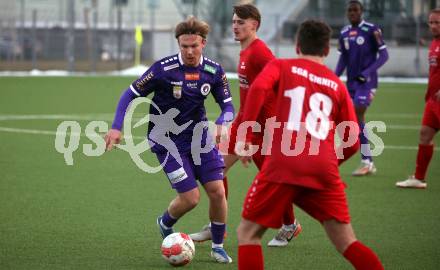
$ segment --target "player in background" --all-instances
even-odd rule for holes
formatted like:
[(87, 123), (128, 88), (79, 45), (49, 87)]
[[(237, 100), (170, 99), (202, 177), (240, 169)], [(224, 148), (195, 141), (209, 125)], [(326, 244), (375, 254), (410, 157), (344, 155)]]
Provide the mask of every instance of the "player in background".
[[(246, 99), (249, 88), (257, 76), (268, 62), (275, 58), (273, 54), (266, 44), (258, 38), (257, 33), (259, 27), (261, 23), (261, 16), (259, 10), (252, 3), (233, 6), (232, 30), (236, 41), (239, 41), (241, 46), (240, 57), (237, 69), (239, 79), (240, 99), (240, 109), (231, 127), (229, 138), (229, 142), (224, 143), (219, 146), (225, 162), (224, 179), (223, 179), (226, 192), (228, 187), (227, 174), (228, 170), (237, 162), (238, 157), (234, 152), (238, 128), (242, 121), (243, 109), (246, 103)], [(299, 234), (301, 230), (301, 225), (295, 221), (293, 211), (293, 207), (289, 207), (285, 213), (282, 226), (274, 238), (267, 244), (270, 246), (286, 246), (290, 240)], [(274, 116), (274, 97), (265, 103), (257, 120), (261, 125), (263, 131), (266, 119)], [(194, 241), (201, 242), (211, 239), (209, 225), (205, 225), (200, 232), (189, 235)], [(260, 171), (264, 160), (266, 156), (259, 151), (253, 155), (253, 160)], [(263, 142), (263, 133), (256, 133), (254, 137), (253, 143), (261, 146)]]
[[(154, 92), (152, 100), (157, 106), (150, 106), (150, 115), (157, 117), (172, 109), (177, 109), (180, 113), (174, 118), (176, 122), (169, 125), (176, 124), (180, 126), (188, 125), (185, 130), (176, 134), (169, 130), (164, 130), (162, 134), (168, 135), (154, 137), (154, 129), (160, 125), (149, 124), (147, 137), (149, 141), (154, 143), (152, 150), (156, 155), (160, 164), (164, 163), (163, 170), (177, 194), (162, 215), (158, 217), (157, 224), (163, 238), (173, 232), (173, 226), (177, 221), (198, 204), (200, 196), (196, 179), (203, 185), (209, 199), (209, 216), (212, 224), (211, 231), (213, 238), (211, 255), (218, 263), (232, 263), (231, 259), (223, 248), (223, 237), (225, 232), (227, 215), (227, 203), (222, 180), (224, 164), (221, 156), (215, 146), (210, 152), (201, 154), (201, 164), (195, 164), (191, 151), (194, 129), (198, 123), (207, 121), (204, 101), (211, 91), (222, 112), (216, 121), (216, 125), (224, 125), (233, 120), (234, 110), (228, 82), (222, 67), (218, 64), (202, 55), (210, 25), (193, 17), (176, 25), (175, 34), (180, 50), (178, 54), (166, 57), (156, 62), (138, 79), (133, 82), (120, 98), (113, 124), (105, 139), (108, 150), (121, 140), (121, 129), (126, 110), (132, 100), (138, 97), (145, 97)], [(169, 146), (157, 143), (164, 138), (169, 138), (178, 150), (177, 157), (170, 155)], [(204, 127), (202, 138), (198, 145), (205, 145), (209, 143), (210, 136)]]
[[(238, 236), (238, 270), (260, 270), (264, 268), (264, 263), (261, 245), (261, 239), (267, 228), (275, 228), (281, 225), (284, 209), (293, 203), (317, 220), (321, 222), (329, 238), (337, 249), (356, 269), (369, 270), (384, 269), (375, 253), (356, 239), (351, 225), (344, 184), (339, 174), (338, 165), (355, 153), (359, 147), (358, 134), (359, 130), (353, 105), (346, 87), (333, 72), (324, 65), (324, 58), (329, 54), (331, 30), (327, 24), (313, 20), (307, 20), (300, 25), (297, 35), (296, 50), (299, 57), (295, 59), (276, 59), (270, 62), (258, 76), (250, 88), (243, 113), (243, 121), (255, 121), (268, 97), (274, 93), (276, 97), (276, 120), (281, 123), (281, 127), (274, 130), (272, 149), (272, 154), (268, 156), (248, 191), (243, 205), (242, 218), (237, 230)], [(334, 138), (336, 127), (344, 143), (336, 150)], [(244, 150), (253, 148), (251, 139), (248, 135), (245, 142), (237, 142)], [(250, 162), (250, 157), (240, 154), (243, 164)], [(302, 151), (296, 152), (290, 148), (300, 148), (298, 144), (303, 146)]]
[(427, 184), (425, 180), (426, 173), (434, 151), (434, 138), (440, 128), (440, 9), (435, 9), (430, 12), (429, 19), (429, 28), (434, 38), (430, 45), (429, 54), (429, 75), (427, 91), (425, 97), (425, 105), (424, 114), (420, 131), (418, 151), (416, 161), (416, 166), (414, 175), (403, 181), (395, 183), (397, 187), (408, 188), (418, 188), (423, 189), (427, 187)]
[(361, 164), (352, 174), (355, 176), (362, 176), (371, 174), (376, 172), (376, 168), (373, 162), (371, 154), (367, 131), (365, 129), (365, 114), (374, 97), (378, 84), (378, 76), (377, 71), (388, 59), (388, 53), (384, 42), (382, 36), (381, 30), (374, 24), (364, 21), (362, 17), (363, 11), (363, 6), (360, 1), (354, 0), (348, 2), (347, 11), (347, 17), (350, 23), (342, 29), (340, 33), (338, 50), (340, 55), (335, 72), (338, 77), (347, 69), (347, 85), (350, 95), (353, 100), (360, 129), (361, 157)]

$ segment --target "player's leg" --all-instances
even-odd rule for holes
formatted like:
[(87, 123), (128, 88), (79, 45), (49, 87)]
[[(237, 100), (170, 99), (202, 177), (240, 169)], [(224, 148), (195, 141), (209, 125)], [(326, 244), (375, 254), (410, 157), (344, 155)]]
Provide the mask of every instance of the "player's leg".
[[(238, 157), (235, 155), (234, 150), (236, 138), (236, 133), (237, 129), (234, 121), (231, 127), (229, 141), (221, 142), (218, 146), (219, 151), (223, 157), (225, 168), (224, 167), (223, 177), (222, 181), (224, 186), (226, 199), (228, 198), (228, 181), (227, 174), (230, 168), (238, 161)], [(204, 225), (200, 231), (189, 235), (194, 242), (202, 242), (206, 241), (211, 240), (211, 223)]]
[(361, 146), (361, 163), (359, 167), (351, 174), (354, 176), (363, 176), (371, 174), (376, 172), (376, 168), (373, 162), (371, 154), (370, 145), (368, 138), (368, 134), (365, 128), (365, 116), (367, 109), (371, 102), (374, 97), (375, 89), (371, 89), (367, 85), (361, 86), (357, 89), (353, 100), (360, 130), (359, 137), (360, 142)]
[(243, 218), (240, 223), (237, 229), (238, 245), (238, 269), (240, 270), (247, 269), (260, 270), (264, 269), (264, 261), (262, 249), (261, 244), (261, 240), (267, 228), (264, 227), (256, 223)]
[(228, 185), (227, 174), (229, 170), (238, 160), (238, 156), (234, 154), (228, 154), (223, 156), (225, 167), (224, 172), (223, 183), (224, 185), (226, 198), (228, 198)]
[(342, 223), (334, 219), (323, 221), (323, 225), (328, 236), (331, 241), (339, 252), (353, 265), (355, 269), (360, 270), (380, 270), (384, 269), (379, 259), (375, 253), (369, 248), (356, 239), (354, 232), (350, 223)]
[(295, 219), (294, 215), (293, 204), (289, 204), (284, 212), (283, 219), (283, 223), (282, 227), (278, 230), (277, 234), (269, 241), (267, 245), (271, 247), (283, 247), (288, 245), (291, 240), (297, 237), (302, 230), (301, 224)]
[(427, 126), (422, 126), (420, 132), (420, 136), (417, 155), (416, 160), (416, 167), (414, 175), (409, 176), (409, 178), (405, 180), (396, 183), (396, 187), (407, 188), (415, 188), (424, 189), (428, 186), (425, 180), (426, 173), (434, 151), (434, 147), (433, 140), (437, 131), (437, 130)]
[(427, 187), (425, 179), (426, 173), (434, 151), (434, 138), (436, 134), (440, 128), (440, 106), (432, 101), (428, 101), (425, 106), (424, 114), (420, 131), (419, 140), (418, 152), (417, 152), (415, 173), (407, 179), (396, 183), (396, 187), (409, 188), (416, 188), (423, 189)]
[(183, 155), (181, 157), (183, 164), (179, 164), (171, 155), (167, 156), (165, 155), (157, 154), (159, 162), (164, 164), (163, 170), (167, 176), (173, 189), (177, 191), (178, 195), (173, 199), (162, 215), (157, 218), (157, 224), (163, 238), (172, 233), (173, 233), (173, 225), (186, 213), (195, 207), (198, 203), (200, 199), (200, 195), (194, 174), (194, 170), (189, 162), (188, 157)]
[[(267, 244), (268, 246), (275, 247), (282, 247), (287, 246), (290, 241), (300, 233), (302, 229), (298, 221), (295, 219), (293, 205), (287, 205), (283, 215), (283, 224), (274, 237)], [(263, 136), (254, 136), (253, 144), (259, 146), (258, 150), (252, 157), (252, 159), (259, 171), (261, 171), (266, 155), (263, 155), (262, 152)]]
[(238, 261), (239, 269), (264, 269), (264, 262), (261, 244), (261, 239), (267, 228), (278, 228), (282, 226), (283, 215), (287, 206), (292, 204), (293, 197), (295, 192), (290, 185), (269, 182), (262, 180), (256, 178), (250, 187), (244, 201), (242, 216), (242, 220), (237, 230), (239, 246), (238, 251)]
[(232, 259), (228, 255), (224, 249), (223, 246), (224, 237), (226, 229), (227, 211), (227, 203), (224, 186), (222, 180), (224, 165), (216, 148), (207, 153), (201, 155), (201, 165), (196, 167), (196, 173), (206, 192), (209, 200), (209, 208), (210, 228), (212, 240), (212, 248), (211, 255), (218, 263), (231, 263)]
[(310, 215), (322, 223), (325, 230), (329, 238), (339, 252), (358, 270), (379, 270), (384, 268), (375, 253), (370, 249), (357, 240), (350, 223), (350, 218), (344, 185), (342, 183), (323, 190), (302, 189), (305, 191), (294, 198), (294, 203)]

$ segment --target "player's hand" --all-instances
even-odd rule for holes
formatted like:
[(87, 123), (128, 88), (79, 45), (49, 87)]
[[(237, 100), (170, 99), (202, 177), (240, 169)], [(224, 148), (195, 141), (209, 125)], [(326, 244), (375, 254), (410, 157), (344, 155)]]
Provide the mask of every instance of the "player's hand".
[(120, 130), (114, 129), (110, 129), (106, 135), (104, 141), (105, 139), (106, 147), (106, 151), (110, 151), (113, 148), (114, 144), (119, 144), (120, 140), (121, 140), (122, 134)]
[(252, 161), (252, 156), (250, 152), (250, 145), (251, 144), (240, 141), (237, 141), (234, 150), (239, 159), (242, 163), (245, 168), (247, 168)]
[(215, 136), (215, 140), (216, 144), (219, 144), (221, 142), (227, 141), (229, 137), (228, 126), (226, 125), (217, 125), (216, 128)]

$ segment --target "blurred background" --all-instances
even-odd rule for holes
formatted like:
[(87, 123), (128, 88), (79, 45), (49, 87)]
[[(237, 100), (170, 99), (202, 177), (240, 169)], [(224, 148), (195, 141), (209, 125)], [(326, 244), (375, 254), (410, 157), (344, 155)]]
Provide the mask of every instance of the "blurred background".
[[(256, 0), (252, 1), (216, 0), (15, 0), (0, 0), (0, 71), (62, 70), (69, 73), (74, 72), (98, 73), (113, 71), (121, 71), (139, 64), (148, 65), (162, 57), (176, 53), (178, 49), (173, 31), (176, 24), (192, 14), (208, 22), (212, 30), (208, 38), (208, 44), (205, 54), (221, 63), (227, 71), (235, 71), (240, 46), (232, 38), (231, 28), (232, 6), (240, 2), (252, 2), (258, 6), (262, 14), (262, 25), (258, 33), (260, 38), (267, 42), (277, 57), (293, 57), (294, 53), (292, 44), (297, 27), (305, 18), (320, 18), (330, 24), (334, 31), (332, 43), (332, 51), (326, 63), (333, 69), (337, 62), (336, 44), (340, 29), (348, 22), (345, 14), (346, 0)], [(439, 0), (364, 0), (364, 18), (381, 26), (390, 54), (390, 60), (380, 70), (381, 76), (425, 77), (428, 72), (427, 53), (430, 37), (427, 20), (429, 10), (440, 4)], [(136, 26), (139, 30), (136, 36)]]

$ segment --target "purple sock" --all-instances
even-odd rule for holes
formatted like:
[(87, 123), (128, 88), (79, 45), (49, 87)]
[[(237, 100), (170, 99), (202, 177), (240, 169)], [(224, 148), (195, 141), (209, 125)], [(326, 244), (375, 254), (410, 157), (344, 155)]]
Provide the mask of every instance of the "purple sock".
[(177, 219), (176, 219), (170, 215), (168, 211), (166, 210), (162, 216), (161, 220), (162, 220), (163, 225), (168, 226), (166, 227), (171, 228), (177, 221)]
[(370, 148), (369, 141), (367, 137), (367, 133), (365, 129), (364, 131), (365, 125), (365, 123), (363, 122), (359, 122), (360, 133), (359, 136), (360, 141), (361, 145), (361, 154), (362, 160), (368, 160), (371, 162), (372, 160)]
[(212, 242), (214, 244), (222, 244), (224, 239), (224, 235), (226, 228), (226, 224), (222, 223), (215, 222), (211, 222), (211, 226)]

